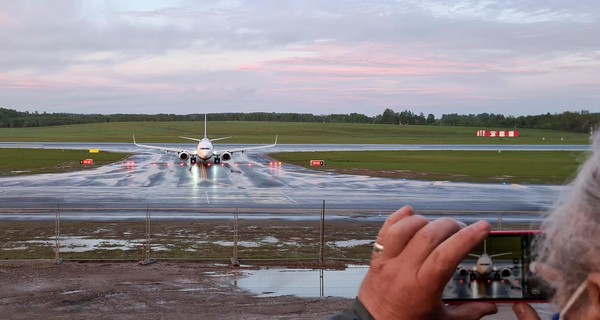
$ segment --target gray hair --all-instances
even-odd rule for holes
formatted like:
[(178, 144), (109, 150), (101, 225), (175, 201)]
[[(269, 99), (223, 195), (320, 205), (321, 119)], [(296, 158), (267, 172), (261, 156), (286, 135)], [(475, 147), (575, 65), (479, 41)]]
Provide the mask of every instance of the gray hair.
[(595, 134), (593, 141), (592, 151), (585, 163), (581, 166), (575, 179), (571, 182), (569, 190), (561, 197), (552, 210), (547, 215), (542, 227), (546, 237), (535, 245), (535, 254), (537, 260), (555, 269), (561, 274), (560, 278), (550, 284), (556, 289), (556, 300), (564, 302), (587, 277), (589, 273), (600, 272), (600, 134)]

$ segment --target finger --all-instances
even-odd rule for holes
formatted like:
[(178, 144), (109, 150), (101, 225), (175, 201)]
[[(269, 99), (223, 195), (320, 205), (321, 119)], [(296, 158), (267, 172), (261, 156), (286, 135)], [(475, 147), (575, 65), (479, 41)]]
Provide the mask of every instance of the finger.
[(479, 319), (484, 316), (494, 314), (498, 312), (497, 306), (493, 303), (477, 302), (472, 303), (468, 303), (460, 305), (451, 305), (446, 307), (446, 315), (443, 319), (459, 319), (464, 320), (475, 319)]
[(377, 238), (377, 242), (382, 245), (384, 245), (385, 237), (387, 233), (389, 228), (399, 221), (405, 218), (414, 214), (413, 208), (409, 206), (404, 206), (393, 213), (387, 218), (379, 232)]
[(518, 320), (540, 320), (540, 318), (537, 313), (529, 304), (523, 303), (517, 303), (519, 304), (514, 304), (512, 308)]
[(439, 244), (461, 229), (462, 225), (458, 221), (448, 218), (441, 218), (429, 223), (418, 231), (410, 240), (403, 251), (398, 257), (407, 261), (403, 263), (411, 264), (417, 271), (421, 267), (423, 263)]
[(385, 244), (385, 249), (382, 254), (383, 259), (389, 259), (398, 256), (404, 249), (414, 235), (423, 227), (428, 224), (428, 219), (418, 215), (412, 215), (398, 222), (389, 228), (386, 237)]
[[(414, 214), (413, 208), (409, 206), (404, 206), (393, 213), (388, 217), (379, 231), (377, 236), (376, 243), (382, 246), (385, 246), (385, 238), (389, 228), (397, 222), (401, 220)], [(381, 257), (381, 253), (377, 252), (373, 252), (371, 257), (372, 261), (380, 257)]]
[(443, 290), (443, 285), (447, 283), (455, 271), (457, 266), (467, 254), (486, 238), (490, 230), (490, 225), (485, 221), (480, 221), (467, 227), (463, 228), (451, 236), (435, 248), (423, 263), (417, 274), (417, 279), (426, 279), (435, 286)]

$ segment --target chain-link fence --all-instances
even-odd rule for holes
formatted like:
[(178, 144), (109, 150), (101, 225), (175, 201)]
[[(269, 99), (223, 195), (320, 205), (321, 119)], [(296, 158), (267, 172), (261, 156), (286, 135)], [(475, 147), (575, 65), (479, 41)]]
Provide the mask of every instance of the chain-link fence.
[[(384, 220), (391, 212), (376, 210), (354, 210), (291, 209), (287, 208), (279, 209), (233, 208), (193, 210), (185, 209), (152, 209), (112, 208), (103, 210), (61, 209), (59, 207), (18, 212), (6, 210), (0, 213), (0, 259), (122, 260), (139, 261), (150, 259), (163, 260), (201, 260), (231, 262), (233, 257), (242, 262), (278, 264), (303, 263), (318, 265), (324, 262), (335, 265), (335, 261), (355, 262), (366, 262), (371, 256), (372, 244)], [(510, 228), (514, 229), (535, 228), (538, 223), (538, 212), (507, 213), (503, 212), (487, 212), (483, 213), (461, 213), (474, 219), (486, 218), (497, 228)], [(441, 216), (457, 216), (452, 212), (420, 212), (431, 218)]]

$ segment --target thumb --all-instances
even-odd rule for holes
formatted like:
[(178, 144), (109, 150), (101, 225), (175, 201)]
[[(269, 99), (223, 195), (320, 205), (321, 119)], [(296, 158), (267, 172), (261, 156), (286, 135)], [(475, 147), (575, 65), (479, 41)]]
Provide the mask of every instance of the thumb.
[(518, 320), (540, 320), (540, 318), (537, 313), (529, 304), (523, 303), (517, 303), (519, 304), (514, 304), (512, 308)]

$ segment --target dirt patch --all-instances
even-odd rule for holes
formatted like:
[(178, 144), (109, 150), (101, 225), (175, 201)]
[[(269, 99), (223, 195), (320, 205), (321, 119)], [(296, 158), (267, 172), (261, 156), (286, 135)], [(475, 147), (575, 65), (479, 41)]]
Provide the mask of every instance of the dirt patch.
[(270, 298), (259, 298), (236, 287), (233, 281), (241, 275), (238, 269), (213, 264), (161, 262), (143, 267), (134, 263), (79, 263), (71, 262), (55, 266), (51, 260), (0, 262), (0, 306), (2, 318), (19, 319), (41, 318), (52, 319), (74, 318), (97, 319), (115, 318), (124, 319), (189, 319), (311, 319), (324, 318), (349, 306), (352, 300), (339, 298), (300, 298), (289, 296)]

